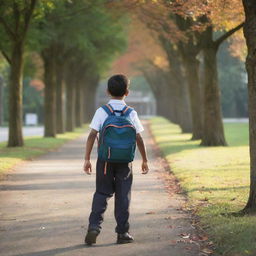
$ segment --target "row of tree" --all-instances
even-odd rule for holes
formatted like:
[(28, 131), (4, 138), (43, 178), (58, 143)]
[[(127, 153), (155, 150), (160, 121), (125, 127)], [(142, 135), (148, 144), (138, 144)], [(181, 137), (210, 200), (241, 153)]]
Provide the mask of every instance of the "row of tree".
[[(227, 145), (225, 138), (222, 120), (220, 93), (217, 68), (217, 53), (221, 44), (228, 38), (243, 27), (243, 22), (242, 5), (235, 1), (230, 1), (231, 6), (228, 8), (229, 14), (221, 18), (216, 17), (223, 11), (226, 15), (225, 5), (221, 6), (226, 0), (220, 1), (216, 4), (203, 4), (195, 0), (187, 1), (138, 1), (134, 0), (134, 5), (136, 12), (136, 17), (140, 19), (154, 34), (160, 43), (166, 55), (169, 64), (167, 69), (162, 69), (149, 60), (140, 67), (152, 88), (155, 93), (156, 97), (162, 99), (158, 101), (158, 108), (161, 114), (167, 117), (172, 121), (180, 125), (183, 132), (192, 132), (192, 139), (200, 139), (202, 145), (209, 146), (218, 146)], [(214, 32), (216, 29), (225, 31), (216, 36)], [(127, 6), (131, 6), (130, 0)]]
[[(244, 36), (246, 40), (247, 50), (246, 67), (248, 75), (248, 100), (249, 122), (250, 146), (250, 189), (248, 201), (241, 213), (256, 213), (256, 5), (254, 0), (242, 0), (244, 1), (230, 0), (210, 1), (204, 2), (196, 0), (184, 1), (146, 1), (150, 7), (137, 1), (140, 10), (139, 14), (151, 29), (155, 31), (168, 57), (169, 63), (169, 71), (165, 74), (157, 72), (157, 76), (152, 72), (144, 71), (148, 81), (155, 79), (151, 82), (152, 88), (160, 84), (164, 91), (159, 97), (164, 100), (162, 102), (164, 110), (169, 101), (163, 99), (168, 95), (170, 98), (169, 105), (172, 110), (171, 119), (180, 125), (184, 131), (192, 128), (193, 139), (201, 139), (201, 144), (208, 146), (218, 146), (227, 144), (225, 140), (220, 103), (220, 92), (218, 80), (217, 65), (217, 53), (221, 44), (237, 31), (243, 28)], [(188, 109), (191, 113), (192, 127), (189, 127), (188, 118)], [(176, 105), (175, 100), (177, 93), (179, 100), (184, 103)], [(213, 33), (217, 30), (224, 31), (221, 35)], [(165, 81), (163, 86), (160, 80), (164, 78)], [(200, 59), (202, 62), (202, 69), (200, 72)], [(189, 100), (189, 109), (187, 106), (187, 97)], [(188, 87), (188, 96), (185, 92)], [(173, 36), (169, 36), (172, 31)], [(186, 81), (186, 85), (181, 81)]]
[(89, 106), (93, 106), (94, 93), (101, 74), (107, 69), (109, 64), (126, 46), (126, 38), (123, 28), (127, 21), (126, 16), (120, 16), (112, 9), (108, 8), (105, 1), (101, 0), (90, 1), (82, 0), (71, 1), (65, 0), (61, 1), (55, 0), (44, 1), (30, 0), (26, 1), (13, 0), (0, 2), (0, 33), (1, 37), (0, 48), (2, 54), (9, 64), (10, 70), (8, 86), (9, 96), (9, 133), (8, 146), (23, 146), (22, 125), (22, 99), (24, 64), (24, 53), (35, 52), (40, 56), (43, 64), (44, 96), (44, 116), (45, 136), (55, 137), (57, 133), (62, 133), (66, 131), (72, 131), (76, 126), (80, 126), (87, 121), (90, 110)]

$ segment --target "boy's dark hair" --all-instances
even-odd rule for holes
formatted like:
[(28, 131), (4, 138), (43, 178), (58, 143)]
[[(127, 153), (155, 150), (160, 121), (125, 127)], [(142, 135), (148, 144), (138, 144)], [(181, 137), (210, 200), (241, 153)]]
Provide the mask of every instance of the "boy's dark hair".
[(128, 88), (128, 83), (129, 83), (128, 79), (125, 75), (119, 74), (111, 76), (108, 80), (108, 89), (109, 93), (113, 96), (120, 97), (124, 96)]

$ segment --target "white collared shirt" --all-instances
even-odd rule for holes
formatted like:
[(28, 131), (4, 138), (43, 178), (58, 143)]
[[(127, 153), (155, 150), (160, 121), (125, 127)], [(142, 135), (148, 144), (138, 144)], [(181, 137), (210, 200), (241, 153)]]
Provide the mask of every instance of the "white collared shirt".
[[(108, 115), (102, 107), (101, 107), (97, 109), (89, 126), (91, 128), (97, 131), (100, 131), (101, 128)], [(134, 110), (133, 109), (129, 115), (129, 116), (136, 130), (136, 133), (139, 133), (143, 131), (144, 129), (139, 119), (137, 112)], [(114, 110), (122, 110), (126, 104), (124, 100), (112, 99), (110, 100), (109, 100), (108, 104), (110, 104)]]

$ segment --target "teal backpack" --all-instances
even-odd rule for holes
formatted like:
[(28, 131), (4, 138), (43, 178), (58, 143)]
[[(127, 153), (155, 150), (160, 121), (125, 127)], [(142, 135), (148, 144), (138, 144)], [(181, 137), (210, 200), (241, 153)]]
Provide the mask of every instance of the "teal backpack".
[[(100, 133), (98, 144), (98, 158), (103, 161), (108, 162), (114, 162), (125, 163), (132, 162), (134, 158), (136, 146), (136, 130), (134, 126), (129, 117), (129, 113), (134, 109), (126, 105), (122, 110), (114, 110), (110, 104), (107, 104), (101, 107), (107, 112), (108, 116), (104, 122), (102, 127)], [(104, 173), (106, 174), (106, 163), (105, 167)], [(116, 115), (115, 113), (120, 113), (120, 115)]]

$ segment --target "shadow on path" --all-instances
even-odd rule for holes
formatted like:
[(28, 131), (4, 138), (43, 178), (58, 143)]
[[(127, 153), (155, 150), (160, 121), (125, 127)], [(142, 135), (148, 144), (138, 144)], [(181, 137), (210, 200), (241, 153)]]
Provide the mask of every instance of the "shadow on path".
[(79, 244), (71, 246), (61, 248), (57, 248), (46, 250), (34, 252), (30, 252), (21, 254), (16, 254), (12, 256), (52, 256), (57, 254), (66, 252), (71, 251), (78, 249), (85, 248), (83, 249), (95, 247), (104, 247), (117, 246), (117, 244), (115, 243), (108, 243), (106, 244), (101, 244), (92, 246), (88, 246), (84, 244)]
[(21, 254), (16, 254), (12, 256), (50, 256), (58, 254), (56, 253), (61, 253), (74, 250), (77, 249), (83, 248), (86, 246), (83, 244), (77, 244), (72, 246), (60, 248), (56, 248), (48, 250), (40, 251), (36, 252), (32, 252)]

